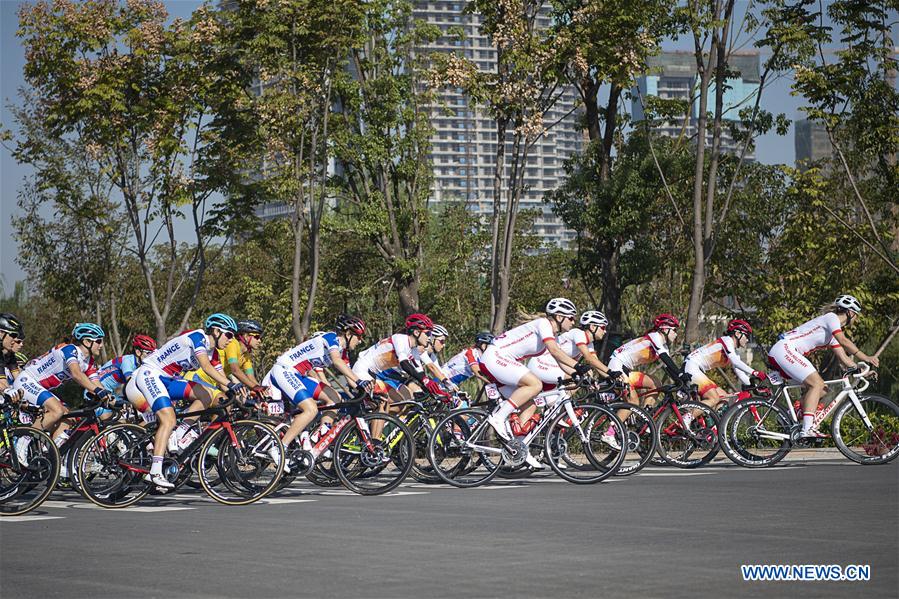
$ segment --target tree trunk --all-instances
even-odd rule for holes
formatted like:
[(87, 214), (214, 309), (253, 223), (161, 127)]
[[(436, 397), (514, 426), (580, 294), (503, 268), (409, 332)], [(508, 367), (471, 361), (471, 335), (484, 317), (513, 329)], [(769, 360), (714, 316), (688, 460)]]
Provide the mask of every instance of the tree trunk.
[(620, 86), (613, 84), (610, 89), (608, 102), (604, 112), (605, 125), (602, 142), (602, 151), (600, 159), (600, 180), (604, 182), (610, 180), (611, 160), (611, 154), (614, 138), (616, 123), (618, 101), (622, 90)]
[(404, 276), (395, 276), (401, 312), (405, 316), (419, 311), (419, 295), (418, 282), (415, 278), (411, 278)]
[(608, 331), (613, 334), (620, 334), (622, 329), (621, 289), (620, 282), (619, 254), (616, 247), (610, 247), (601, 254), (603, 292), (602, 299), (602, 310), (609, 321)]
[(491, 218), (491, 308), (491, 329), (494, 334), (501, 334), (502, 324), (498, 324), (495, 317), (498, 309), (500, 295), (499, 282), (500, 258), (501, 253), (500, 246), (500, 221), (502, 213), (502, 204), (504, 169), (505, 147), (505, 137), (508, 120), (500, 117), (497, 121), (497, 141), (493, 183), (493, 212)]

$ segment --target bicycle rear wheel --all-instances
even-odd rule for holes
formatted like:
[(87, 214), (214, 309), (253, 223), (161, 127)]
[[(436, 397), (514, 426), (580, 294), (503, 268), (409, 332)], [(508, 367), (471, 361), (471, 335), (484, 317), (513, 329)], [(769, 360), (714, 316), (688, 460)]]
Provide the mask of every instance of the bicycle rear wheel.
[[(217, 502), (227, 505), (248, 505), (266, 496), (278, 486), (284, 466), (284, 448), (276, 431), (270, 426), (257, 421), (242, 420), (232, 423), (230, 428), (233, 435), (224, 427), (212, 434), (202, 445), (197, 462), (202, 465), (197, 474), (204, 491)], [(277, 461), (273, 460), (272, 453), (278, 457)], [(210, 451), (218, 454), (210, 457)]]
[(147, 495), (151, 486), (143, 477), (149, 472), (152, 464), (152, 454), (150, 450), (152, 438), (145, 429), (137, 425), (125, 423), (108, 427), (92, 438), (81, 450), (77, 472), (78, 484), (85, 497), (97, 505), (107, 508), (123, 508), (135, 503)]
[[(356, 418), (341, 431), (334, 443), (334, 468), (339, 479), (346, 488), (361, 495), (377, 495), (390, 491), (399, 486), (411, 471), (415, 458), (415, 443), (411, 432), (399, 419), (388, 414), (373, 412), (361, 416), (362, 426)], [(382, 432), (376, 437), (371, 434), (373, 428)]]
[(888, 398), (880, 395), (869, 394), (860, 396), (858, 400), (864, 414), (860, 413), (853, 402), (849, 398), (838, 408), (833, 418), (832, 431), (834, 441), (838, 449), (849, 459), (860, 464), (881, 464), (890, 462), (899, 455), (899, 407)]
[(741, 401), (727, 410), (719, 425), (719, 443), (724, 453), (736, 464), (748, 468), (757, 468), (770, 467), (783, 459), (792, 448), (791, 437), (792, 421), (782, 408), (762, 399), (749, 399)]
[[(56, 446), (50, 437), (42, 431), (29, 427), (15, 427), (8, 430), (8, 436), (5, 435), (0, 444), (0, 516), (15, 516), (24, 514), (36, 508), (47, 499), (55, 487), (58, 479), (60, 467), (60, 457)], [(23, 463), (14, 457), (17, 443), (27, 444), (26, 458)]]
[(429, 441), (429, 459), (437, 474), (444, 482), (460, 488), (468, 488), (484, 484), (496, 476), (503, 461), (502, 453), (504, 445), (494, 428), (486, 421), (488, 414), (485, 410), (478, 408), (465, 408), (451, 413), (443, 418), (436, 426)]
[(690, 425), (689, 429), (685, 429), (683, 422), (671, 406), (666, 407), (656, 419), (656, 439), (658, 455), (667, 463), (682, 468), (695, 468), (708, 463), (717, 455), (719, 449), (718, 440), (718, 418), (714, 410), (704, 404), (697, 402), (682, 402), (676, 406), (681, 415), (686, 413), (699, 412)]
[[(613, 410), (625, 426), (627, 443), (627, 452), (621, 466), (615, 476), (626, 476), (634, 474), (643, 469), (650, 461), (656, 453), (656, 439), (655, 430), (656, 426), (649, 411), (627, 402), (614, 402), (606, 406)], [(625, 412), (622, 416), (621, 412)]]
[(552, 422), (546, 431), (545, 452), (551, 467), (561, 478), (576, 484), (591, 484), (599, 482), (615, 474), (620, 467), (626, 452), (611, 446), (603, 436), (608, 432), (621, 445), (626, 436), (625, 427), (609, 408), (596, 404), (579, 404), (571, 410), (563, 410)]

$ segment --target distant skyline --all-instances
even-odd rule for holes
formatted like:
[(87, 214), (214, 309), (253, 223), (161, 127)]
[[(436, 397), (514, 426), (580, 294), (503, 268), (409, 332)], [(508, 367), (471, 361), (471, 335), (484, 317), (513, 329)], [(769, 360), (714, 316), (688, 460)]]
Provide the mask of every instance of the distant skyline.
[[(17, 245), (11, 231), (11, 218), (17, 213), (17, 193), (30, 171), (28, 167), (17, 164), (5, 147), (0, 147), (0, 221), (4, 234), (0, 240), (0, 265), (3, 277), (3, 288), (6, 294), (11, 292), (16, 281), (24, 279), (24, 273), (16, 262)], [(0, 110), (0, 121), (4, 127), (11, 128), (14, 122), (7, 105), (18, 101), (17, 90), (24, 85), (22, 70), (24, 65), (24, 51), (16, 34), (18, 9), (22, 2), (10, 0), (0, 0), (0, 96), (2, 103)], [(803, 104), (802, 99), (791, 95), (790, 89), (793, 79), (791, 74), (776, 78), (764, 92), (761, 106), (776, 113), (784, 113), (793, 121), (804, 118), (798, 108)], [(794, 164), (793, 126), (785, 137), (771, 133), (761, 137), (758, 141), (756, 157), (759, 162), (770, 164)], [(171, 17), (187, 18), (202, 2), (194, 0), (165, 1)], [(667, 40), (662, 45), (662, 50), (692, 50), (692, 42), (685, 39), (680, 41)], [(739, 2), (744, 13), (749, 2)], [(753, 49), (750, 42), (741, 49), (748, 50)]]

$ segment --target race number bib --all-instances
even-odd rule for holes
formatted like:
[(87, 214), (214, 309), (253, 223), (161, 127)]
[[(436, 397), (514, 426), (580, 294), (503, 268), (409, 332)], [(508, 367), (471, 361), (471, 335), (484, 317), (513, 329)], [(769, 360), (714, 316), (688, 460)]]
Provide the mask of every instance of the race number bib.
[(284, 413), (284, 406), (283, 401), (272, 401), (263, 403), (265, 413), (272, 416), (276, 415), (280, 415)]
[(141, 412), (140, 415), (144, 422), (148, 424), (155, 423), (157, 419), (155, 414), (152, 410), (148, 410), (145, 412)]
[(778, 372), (772, 370), (767, 372), (768, 379), (772, 384), (776, 385), (780, 385), (784, 384), (784, 380)]
[(501, 395), (496, 385), (492, 383), (485, 386), (485, 392), (488, 398), (492, 400), (497, 400), (501, 399)]

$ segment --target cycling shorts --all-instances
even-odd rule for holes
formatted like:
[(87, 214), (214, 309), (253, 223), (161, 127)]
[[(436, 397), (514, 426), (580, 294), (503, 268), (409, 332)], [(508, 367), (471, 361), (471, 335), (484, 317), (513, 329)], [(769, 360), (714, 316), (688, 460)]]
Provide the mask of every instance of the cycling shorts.
[(151, 409), (155, 413), (166, 408), (173, 408), (173, 400), (189, 399), (195, 383), (179, 378), (169, 377), (156, 370), (146, 366), (141, 366), (136, 371), (126, 386), (125, 393), (126, 397), (139, 412), (143, 413)]
[(817, 373), (816, 367), (803, 355), (789, 346), (787, 340), (780, 340), (772, 346), (768, 353), (768, 364), (774, 368), (787, 378), (800, 383), (804, 382), (810, 375)]
[(557, 364), (551, 365), (542, 360), (535, 359), (531, 359), (528, 364), (528, 370), (532, 373), (543, 383), (543, 391), (547, 391), (557, 387), (559, 378), (564, 379), (568, 376)]
[(684, 366), (684, 371), (691, 375), (691, 383), (697, 386), (700, 396), (704, 397), (707, 393), (713, 389), (721, 389), (714, 381), (709, 378), (705, 372), (701, 370), (698, 366), (694, 365), (688, 361)]
[(271, 381), (273, 387), (275, 388), (295, 405), (307, 400), (316, 400), (321, 393), (322, 385), (317, 379), (300, 375), (295, 369), (286, 367), (276, 363), (272, 368), (266, 378)]
[(22, 371), (16, 378), (13, 384), (13, 388), (22, 391), (22, 397), (32, 405), (39, 407), (46, 401), (52, 398), (58, 399), (55, 395), (43, 387), (39, 382), (26, 372)]
[(516, 360), (503, 356), (497, 352), (495, 346), (490, 345), (482, 356), (480, 362), (481, 372), (491, 381), (500, 385), (518, 386), (522, 378), (531, 372), (528, 367)]

